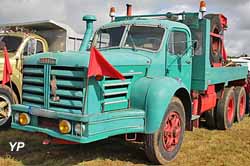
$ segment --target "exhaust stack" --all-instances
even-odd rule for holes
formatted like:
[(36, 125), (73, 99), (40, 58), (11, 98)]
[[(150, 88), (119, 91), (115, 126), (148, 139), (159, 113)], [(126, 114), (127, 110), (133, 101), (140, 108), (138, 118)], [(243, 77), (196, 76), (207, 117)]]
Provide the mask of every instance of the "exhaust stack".
[(80, 52), (85, 51), (87, 50), (89, 43), (93, 33), (93, 22), (96, 21), (96, 17), (92, 15), (87, 15), (83, 17), (83, 21), (86, 21), (86, 29), (83, 40), (82, 42), (79, 50)]
[(130, 4), (126, 4), (127, 8), (127, 16), (132, 16), (132, 5)]

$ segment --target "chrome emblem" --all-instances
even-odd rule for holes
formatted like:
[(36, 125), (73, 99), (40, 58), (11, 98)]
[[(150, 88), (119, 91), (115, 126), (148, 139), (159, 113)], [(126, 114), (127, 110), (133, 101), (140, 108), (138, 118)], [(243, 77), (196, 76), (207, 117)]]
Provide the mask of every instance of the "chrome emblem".
[(57, 96), (56, 92), (57, 88), (56, 81), (56, 76), (54, 75), (52, 75), (51, 84), (50, 82), (51, 89), (51, 93), (52, 95), (51, 100), (55, 102), (59, 102), (60, 101), (60, 97), (58, 96)]

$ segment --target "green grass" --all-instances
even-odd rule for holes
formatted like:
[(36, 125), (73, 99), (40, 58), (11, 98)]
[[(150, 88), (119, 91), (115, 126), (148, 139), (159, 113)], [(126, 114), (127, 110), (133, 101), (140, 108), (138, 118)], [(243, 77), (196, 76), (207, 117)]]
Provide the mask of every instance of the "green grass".
[[(85, 166), (92, 165), (96, 166), (111, 165), (150, 165), (143, 151), (143, 144), (140, 142), (126, 142), (120, 137), (115, 137), (89, 144), (75, 145), (57, 145), (53, 144), (47, 145), (42, 145), (42, 142), (45, 136), (10, 129), (6, 131), (0, 131), (0, 166), (33, 165), (49, 165), (78, 165)], [(246, 166), (250, 164), (250, 117), (246, 117), (241, 123), (235, 123), (232, 129), (226, 131), (208, 130), (203, 128), (194, 130), (193, 132), (185, 132), (185, 136), (181, 151), (173, 162), (169, 163), (170, 166), (181, 165), (208, 165), (215, 166), (220, 165), (233, 166), (237, 165)], [(9, 142), (24, 141), (26, 144), (25, 148), (20, 150), (19, 152), (10, 152)]]

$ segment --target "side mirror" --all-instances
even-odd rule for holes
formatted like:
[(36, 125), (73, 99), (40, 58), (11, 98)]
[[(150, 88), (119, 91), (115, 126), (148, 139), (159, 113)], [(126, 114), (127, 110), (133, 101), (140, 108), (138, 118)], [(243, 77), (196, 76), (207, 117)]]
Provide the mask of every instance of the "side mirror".
[(193, 40), (192, 43), (193, 48), (195, 51), (198, 47), (198, 41), (197, 40)]

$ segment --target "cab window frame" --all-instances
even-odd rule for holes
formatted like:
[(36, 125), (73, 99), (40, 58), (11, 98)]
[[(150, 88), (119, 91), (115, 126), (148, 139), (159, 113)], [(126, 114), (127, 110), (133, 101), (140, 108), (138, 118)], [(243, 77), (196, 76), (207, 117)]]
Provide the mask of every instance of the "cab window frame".
[[(182, 56), (186, 54), (187, 53), (187, 49), (190, 47), (189, 40), (190, 37), (188, 36), (190, 36), (188, 32), (184, 29), (178, 28), (174, 28), (170, 30), (169, 31), (167, 41), (166, 50), (169, 55), (173, 55)], [(170, 52), (169, 50), (170, 44), (171, 42), (171, 45), (181, 43), (179, 42), (175, 42), (175, 40), (170, 42), (171, 38), (173, 33), (181, 33), (185, 34), (185, 40), (186, 41), (182, 40), (184, 44), (185, 42), (185, 49), (184, 49), (180, 51), (182, 53), (176, 53), (176, 49), (175, 51), (176, 47), (175, 49), (176, 46), (174, 46), (174, 52)]]

